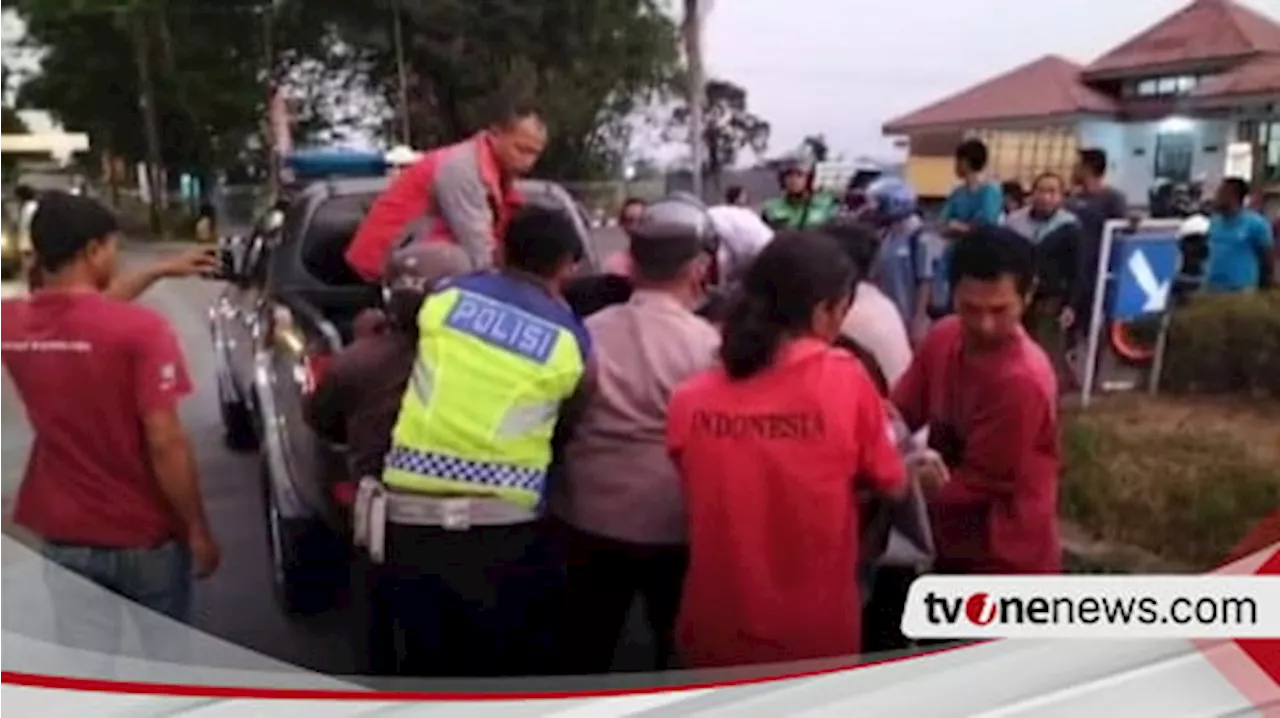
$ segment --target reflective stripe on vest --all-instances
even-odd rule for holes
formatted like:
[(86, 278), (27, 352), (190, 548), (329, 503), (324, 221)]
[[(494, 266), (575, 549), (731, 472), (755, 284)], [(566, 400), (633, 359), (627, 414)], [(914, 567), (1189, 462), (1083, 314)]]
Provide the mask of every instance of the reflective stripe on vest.
[[(419, 313), (419, 341), (417, 361), (402, 403), (382, 478), (389, 487), (409, 492), (495, 496), (532, 509), (541, 503), (551, 458), (551, 439), (561, 404), (576, 390), (585, 370), (584, 349), (574, 331), (558, 322), (486, 294), (463, 280), (429, 296)], [(484, 283), (519, 281), (491, 277), (474, 281), (476, 287)]]

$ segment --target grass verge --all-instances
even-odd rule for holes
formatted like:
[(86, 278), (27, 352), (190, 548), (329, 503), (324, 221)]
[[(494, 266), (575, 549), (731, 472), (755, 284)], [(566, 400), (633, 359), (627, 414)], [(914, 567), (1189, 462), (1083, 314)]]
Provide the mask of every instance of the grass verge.
[(1087, 411), (1076, 410), (1064, 414), (1062, 516), (1103, 540), (1143, 548), (1171, 561), (1203, 569), (1214, 568), (1257, 522), (1280, 505), (1280, 403), (1226, 399), (1155, 398), (1137, 395), (1108, 396)]

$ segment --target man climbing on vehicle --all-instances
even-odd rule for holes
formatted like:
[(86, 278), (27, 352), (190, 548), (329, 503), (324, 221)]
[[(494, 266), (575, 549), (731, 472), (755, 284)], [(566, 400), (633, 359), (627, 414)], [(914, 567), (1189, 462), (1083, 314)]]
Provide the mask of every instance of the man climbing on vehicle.
[(837, 214), (840, 206), (835, 197), (827, 193), (815, 190), (813, 183), (814, 173), (812, 163), (805, 157), (797, 156), (784, 161), (779, 170), (779, 180), (783, 194), (764, 203), (761, 213), (766, 223), (775, 230), (796, 230), (821, 226)]
[(411, 241), (427, 240), (452, 242), (464, 248), (476, 270), (501, 262), (503, 234), (519, 199), (513, 184), (515, 178), (528, 172), (535, 165), (547, 142), (547, 129), (534, 104), (505, 98), (493, 114), (488, 128), (462, 142), (431, 151), (415, 164), (399, 173), (375, 202), (344, 255), (356, 274), (368, 281), (377, 281), (393, 248)]

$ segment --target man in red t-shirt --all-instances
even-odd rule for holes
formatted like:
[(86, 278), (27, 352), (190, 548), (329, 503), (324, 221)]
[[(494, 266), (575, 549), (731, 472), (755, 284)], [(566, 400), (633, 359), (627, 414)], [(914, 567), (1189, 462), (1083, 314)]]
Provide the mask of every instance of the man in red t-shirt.
[(893, 392), (893, 400), (911, 431), (929, 427), (929, 443), (946, 461), (952, 480), (930, 498), (938, 571), (946, 573), (1056, 573), (1062, 569), (1057, 504), (1060, 461), (1056, 375), (1046, 354), (1024, 330), (1021, 322), (1034, 282), (1034, 248), (1019, 235), (1003, 227), (982, 226), (956, 243), (950, 267), (955, 314), (933, 327)]
[[(178, 401), (192, 390), (178, 343), (166, 320), (153, 310), (103, 294), (114, 280), (119, 228), (111, 212), (89, 198), (57, 193), (44, 196), (32, 222), (32, 238), (44, 285), (28, 298), (3, 301), (3, 363), (23, 401), (35, 435), (14, 518), (42, 539), (46, 558), (120, 595), (181, 621), (190, 618), (191, 576), (208, 577), (219, 565), (219, 550), (207, 523), (191, 446), (177, 412)], [(79, 614), (86, 606), (58, 603), (74, 590), (64, 584), (63, 590), (50, 585), (60, 630), (93, 618)]]

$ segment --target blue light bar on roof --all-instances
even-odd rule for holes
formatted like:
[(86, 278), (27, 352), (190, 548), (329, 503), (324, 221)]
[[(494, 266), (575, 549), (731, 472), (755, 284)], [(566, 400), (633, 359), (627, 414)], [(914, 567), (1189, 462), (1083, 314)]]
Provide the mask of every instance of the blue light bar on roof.
[(334, 150), (303, 150), (288, 155), (285, 159), (285, 165), (293, 174), (296, 179), (322, 179), (332, 177), (357, 177), (380, 176), (387, 174), (388, 165), (382, 153), (372, 152)]

